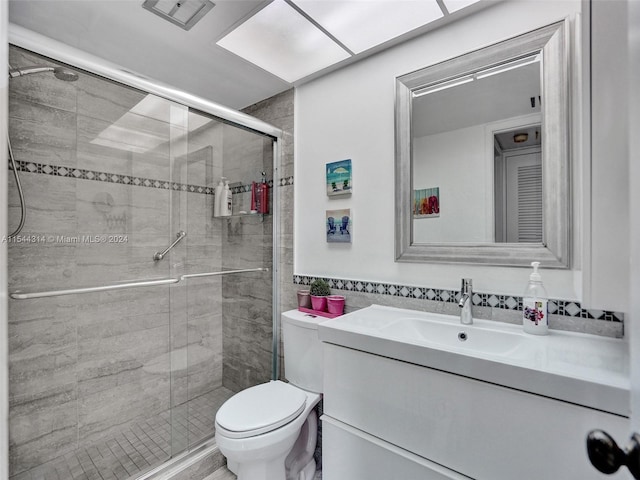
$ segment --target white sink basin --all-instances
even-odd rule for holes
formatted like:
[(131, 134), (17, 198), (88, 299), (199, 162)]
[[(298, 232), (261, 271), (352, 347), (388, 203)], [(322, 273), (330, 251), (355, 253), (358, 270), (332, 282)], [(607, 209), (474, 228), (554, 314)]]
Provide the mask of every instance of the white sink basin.
[(481, 355), (507, 355), (512, 353), (525, 342), (524, 334), (489, 328), (484, 323), (478, 326), (478, 321), (472, 325), (463, 325), (459, 322), (441, 321), (435, 318), (402, 318), (379, 329), (380, 334), (410, 342), (424, 342), (450, 350), (462, 350), (470, 352), (475, 352)]
[(552, 330), (545, 336), (531, 335), (523, 332), (521, 325), (475, 319), (473, 325), (462, 325), (458, 316), (437, 314), (374, 305), (321, 323), (318, 332), (321, 341), (401, 361), (456, 374), (528, 392), (546, 396), (625, 416), (629, 410), (629, 365), (627, 341), (572, 332)]

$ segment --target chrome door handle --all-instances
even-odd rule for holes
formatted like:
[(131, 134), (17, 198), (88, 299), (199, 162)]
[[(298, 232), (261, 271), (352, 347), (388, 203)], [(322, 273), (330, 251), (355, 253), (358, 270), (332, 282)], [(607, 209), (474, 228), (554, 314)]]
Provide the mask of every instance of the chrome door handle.
[(587, 450), (589, 458), (593, 466), (602, 473), (609, 474), (615, 473), (621, 466), (626, 465), (629, 470), (635, 479), (640, 480), (640, 434), (634, 433), (631, 437), (629, 445), (625, 449), (621, 449), (610, 435), (601, 430), (592, 430), (587, 436)]

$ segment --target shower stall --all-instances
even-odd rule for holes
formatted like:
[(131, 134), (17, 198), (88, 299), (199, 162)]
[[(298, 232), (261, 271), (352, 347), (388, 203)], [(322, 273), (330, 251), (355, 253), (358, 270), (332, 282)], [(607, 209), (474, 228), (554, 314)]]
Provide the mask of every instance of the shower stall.
[[(281, 131), (256, 119), (104, 64), (89, 57), (25, 37), (10, 47), (9, 138), (14, 161), (9, 178), (9, 231), (8, 246), (9, 310), (9, 384), (10, 479), (145, 479), (174, 459), (212, 445), (216, 410), (235, 391), (272, 379), (278, 370), (277, 295), (278, 188), (270, 188), (269, 214), (251, 214), (251, 186), (265, 171), (271, 187), (277, 187)], [(232, 216), (214, 216), (215, 185), (226, 176), (232, 193)]]

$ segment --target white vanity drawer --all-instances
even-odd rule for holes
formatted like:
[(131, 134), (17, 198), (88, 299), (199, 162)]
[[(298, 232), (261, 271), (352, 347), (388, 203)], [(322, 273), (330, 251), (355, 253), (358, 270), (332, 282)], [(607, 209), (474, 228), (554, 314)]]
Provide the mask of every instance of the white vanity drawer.
[[(616, 479), (629, 478), (622, 470), (611, 476), (602, 475), (592, 467), (586, 455), (585, 438), (590, 429), (604, 429), (615, 438), (627, 438), (629, 422), (626, 418), (507, 388), (330, 344), (324, 344), (324, 414), (439, 464), (478, 480), (553, 480)], [(324, 459), (332, 464), (330, 450)], [(346, 477), (336, 476), (327, 479), (334, 480)]]
[(324, 415), (322, 419), (323, 435), (323, 478), (327, 480), (471, 480), (467, 477), (456, 473), (413, 454)]

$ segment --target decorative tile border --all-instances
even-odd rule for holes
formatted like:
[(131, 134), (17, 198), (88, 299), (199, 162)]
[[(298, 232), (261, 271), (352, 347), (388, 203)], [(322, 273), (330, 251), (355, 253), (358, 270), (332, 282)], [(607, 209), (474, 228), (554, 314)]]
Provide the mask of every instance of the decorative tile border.
[[(327, 282), (332, 289), (358, 292), (429, 300), (448, 303), (455, 303), (459, 301), (460, 293), (456, 291), (433, 288), (410, 286), (387, 283), (382, 283), (359, 280), (352, 280), (300, 275), (294, 275), (293, 283), (299, 285), (309, 285), (317, 278), (321, 278)], [(596, 310), (587, 310), (582, 308), (579, 302), (568, 300), (550, 299), (548, 304), (549, 313), (570, 317), (620, 322), (624, 322), (624, 313)], [(473, 299), (473, 305), (484, 307), (489, 307), (510, 310), (522, 310), (522, 297), (489, 293), (482, 293), (474, 292)]]
[[(230, 189), (232, 194), (236, 194), (247, 193), (251, 191), (252, 184), (242, 184), (238, 182), (234, 184), (230, 184)], [(278, 185), (281, 187), (286, 186), (293, 185), (293, 176), (289, 176), (279, 180)], [(273, 179), (267, 181), (269, 187), (273, 189), (274, 183)]]
[[(69, 167), (44, 164), (19, 160), (15, 162), (19, 172), (31, 173), (111, 183), (168, 190), (181, 191), (211, 195), (215, 195), (215, 187), (208, 187), (134, 176)], [(237, 194), (251, 191), (251, 184), (245, 185), (240, 184), (231, 188), (232, 193)], [(279, 180), (279, 186), (293, 185), (293, 177), (287, 177)], [(273, 187), (273, 180), (268, 180), (269, 187)], [(9, 164), (9, 170), (14, 169)]]

